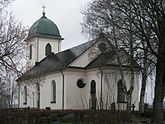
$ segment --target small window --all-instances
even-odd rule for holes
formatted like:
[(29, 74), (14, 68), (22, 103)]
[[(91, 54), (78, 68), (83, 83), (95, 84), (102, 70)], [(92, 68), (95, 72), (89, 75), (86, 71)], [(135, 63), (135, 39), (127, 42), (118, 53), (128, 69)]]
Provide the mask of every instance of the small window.
[(24, 86), (24, 104), (27, 104), (27, 88), (28, 87)]
[(91, 82), (90, 90), (91, 98), (90, 108), (95, 110), (96, 108), (96, 100), (97, 102), (96, 95), (96, 83), (93, 79)]
[(54, 80), (52, 82), (52, 102), (50, 103), (55, 103), (56, 101), (56, 84)]
[(77, 82), (77, 86), (80, 88), (84, 88), (85, 86), (85, 84), (83, 80), (81, 79), (80, 78)]
[(30, 50), (29, 59), (32, 59), (32, 45), (30, 45)]
[(100, 43), (98, 47), (101, 52), (105, 52), (107, 50), (107, 46), (106, 43), (102, 42), (103, 43)]
[(45, 55), (50, 55), (51, 53), (51, 45), (48, 43), (45, 48)]

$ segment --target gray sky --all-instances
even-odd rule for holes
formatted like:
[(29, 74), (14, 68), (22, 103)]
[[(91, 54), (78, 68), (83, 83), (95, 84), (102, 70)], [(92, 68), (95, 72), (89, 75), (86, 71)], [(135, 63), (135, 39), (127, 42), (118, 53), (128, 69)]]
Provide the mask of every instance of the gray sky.
[(83, 22), (83, 18), (82, 20), (83, 15), (80, 12), (81, 8), (85, 6), (90, 0), (15, 0), (12, 4), (11, 9), (13, 13), (16, 17), (18, 21), (21, 21), (24, 25), (29, 27), (42, 16), (42, 7), (45, 3), (46, 9), (46, 16), (54, 22), (55, 22), (59, 29), (61, 35), (64, 39), (62, 43), (62, 49), (66, 49), (82, 43), (88, 40), (89, 39), (85, 39), (82, 35), (81, 30), (82, 29), (80, 23)]

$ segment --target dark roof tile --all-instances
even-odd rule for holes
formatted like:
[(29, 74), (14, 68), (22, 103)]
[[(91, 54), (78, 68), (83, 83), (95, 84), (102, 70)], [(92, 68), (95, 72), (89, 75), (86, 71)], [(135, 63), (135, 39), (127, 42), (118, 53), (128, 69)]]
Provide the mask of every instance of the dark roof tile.
[(37, 76), (38, 75), (40, 75), (46, 73), (55, 71), (66, 68), (66, 67), (82, 54), (88, 49), (95, 43), (99, 40), (97, 39), (95, 39), (77, 46), (58, 53), (57, 54), (53, 54), (49, 55), (39, 62), (33, 67), (28, 71), (16, 80), (22, 80)]

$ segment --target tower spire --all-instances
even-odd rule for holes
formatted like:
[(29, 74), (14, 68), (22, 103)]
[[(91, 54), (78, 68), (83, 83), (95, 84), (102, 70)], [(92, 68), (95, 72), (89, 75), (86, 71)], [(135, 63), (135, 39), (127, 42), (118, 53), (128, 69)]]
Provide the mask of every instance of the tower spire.
[(43, 10), (42, 13), (44, 17), (46, 12), (45, 11), (46, 6), (44, 5), (42, 6)]

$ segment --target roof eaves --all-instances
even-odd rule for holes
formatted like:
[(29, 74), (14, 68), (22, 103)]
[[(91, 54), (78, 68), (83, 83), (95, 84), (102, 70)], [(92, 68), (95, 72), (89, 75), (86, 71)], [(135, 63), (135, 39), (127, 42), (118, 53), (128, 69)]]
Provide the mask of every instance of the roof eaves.
[(26, 38), (25, 41), (31, 39), (29, 38), (37, 37), (41, 37), (55, 39), (64, 40), (64, 37), (63, 39), (60, 35), (60, 38), (59, 36), (55, 36), (51, 35), (53, 36), (40, 34), (34, 34), (36, 35), (31, 35)]
[[(85, 70), (90, 69), (100, 67), (119, 67), (119, 65), (113, 64), (106, 64), (102, 65), (98, 64), (97, 65), (93, 65), (84, 69), (87, 69)], [(132, 66), (127, 65), (123, 65), (120, 67), (123, 67), (131, 69), (130, 67)], [(135, 66), (134, 69), (137, 69), (139, 72), (141, 68), (137, 67), (139, 66)]]
[(18, 82), (30, 79), (35, 78), (39, 76), (42, 76), (49, 73), (61, 70), (65, 69), (67, 67), (61, 67), (57, 68), (54, 68), (50, 71), (49, 72), (47, 68), (47, 70), (43, 70), (39, 73), (32, 75), (25, 75), (21, 77), (20, 76), (17, 80)]

